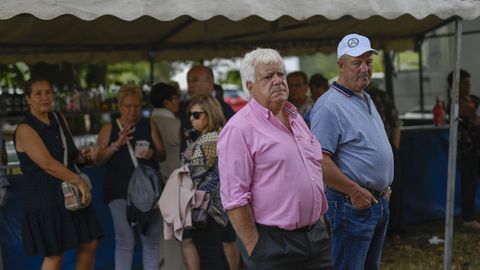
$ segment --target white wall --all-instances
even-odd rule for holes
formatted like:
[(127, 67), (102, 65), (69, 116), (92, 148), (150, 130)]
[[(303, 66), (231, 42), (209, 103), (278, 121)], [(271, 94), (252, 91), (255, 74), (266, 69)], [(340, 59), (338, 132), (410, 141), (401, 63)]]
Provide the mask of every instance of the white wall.
[[(426, 39), (422, 48), (424, 56), (424, 102), (426, 111), (431, 109), (437, 95), (442, 100), (447, 100), (447, 83), (446, 78), (453, 69), (455, 64), (454, 36), (449, 37), (431, 38)], [(419, 89), (419, 75), (418, 71), (401, 71), (396, 73), (394, 80), (394, 85), (395, 101), (397, 108), (400, 112), (418, 110), (420, 106)], [(471, 75), (471, 93), (480, 96), (480, 33), (464, 35), (462, 41), (461, 68), (467, 70)], [(480, 31), (480, 19), (472, 21), (463, 21), (463, 31)], [(454, 23), (435, 31), (436, 34), (440, 34), (454, 33)]]

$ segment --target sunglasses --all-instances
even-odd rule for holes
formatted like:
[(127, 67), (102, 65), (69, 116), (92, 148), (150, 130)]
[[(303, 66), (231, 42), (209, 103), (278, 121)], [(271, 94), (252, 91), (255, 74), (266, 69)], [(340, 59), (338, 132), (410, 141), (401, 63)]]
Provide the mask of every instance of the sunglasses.
[(199, 119), (201, 114), (204, 113), (206, 114), (206, 112), (202, 111), (195, 111), (193, 112), (189, 112), (188, 115), (189, 118), (193, 116), (193, 118), (197, 120)]

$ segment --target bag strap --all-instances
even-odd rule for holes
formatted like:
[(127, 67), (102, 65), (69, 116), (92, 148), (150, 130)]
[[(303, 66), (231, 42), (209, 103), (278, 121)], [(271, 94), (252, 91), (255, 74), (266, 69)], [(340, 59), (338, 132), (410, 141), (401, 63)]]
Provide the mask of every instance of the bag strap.
[[(68, 149), (65, 134), (62, 126), (56, 112), (53, 112), (53, 114), (56, 120), (59, 127), (62, 143), (64, 148), (63, 163), (65, 167), (68, 167)], [(78, 167), (74, 162), (73, 165), (77, 173), (82, 173), (81, 172)]]
[[(131, 141), (127, 141), (127, 145), (129, 153), (133, 163), (134, 167), (137, 168), (138, 166), (138, 161), (134, 154), (133, 148), (130, 142)], [(121, 123), (119, 117), (118, 119), (117, 117), (116, 122), (121, 132), (123, 129), (123, 127)]]

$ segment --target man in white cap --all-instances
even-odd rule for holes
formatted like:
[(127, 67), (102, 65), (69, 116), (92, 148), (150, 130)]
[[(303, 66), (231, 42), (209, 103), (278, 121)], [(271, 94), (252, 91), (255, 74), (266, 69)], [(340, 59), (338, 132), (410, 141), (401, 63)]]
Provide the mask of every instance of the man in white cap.
[(341, 39), (337, 49), (338, 57), (339, 79), (331, 85), (329, 90), (318, 99), (312, 111), (311, 126), (314, 134), (322, 146), (324, 179), (327, 186), (326, 191), (329, 206), (327, 216), (331, 229), (332, 253), (335, 269), (367, 269), (371, 270), (380, 269), (380, 259), (389, 217), (388, 200), (391, 192), (389, 187), (393, 178), (393, 154), (380, 116), (371, 98), (364, 90), (369, 84), (372, 76), (373, 56), (379, 53), (371, 47), (369, 39), (357, 34), (350, 34)]

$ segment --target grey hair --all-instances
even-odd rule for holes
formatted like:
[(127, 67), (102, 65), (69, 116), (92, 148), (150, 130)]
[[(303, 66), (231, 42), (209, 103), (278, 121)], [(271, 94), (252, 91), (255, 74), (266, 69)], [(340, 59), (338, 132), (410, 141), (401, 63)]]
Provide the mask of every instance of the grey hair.
[(257, 65), (262, 64), (280, 64), (285, 71), (285, 66), (282, 58), (276, 50), (268, 48), (258, 48), (251, 51), (246, 54), (245, 55), (241, 63), (240, 70), (244, 92), (249, 92), (247, 86), (247, 81), (255, 82), (255, 69)]

